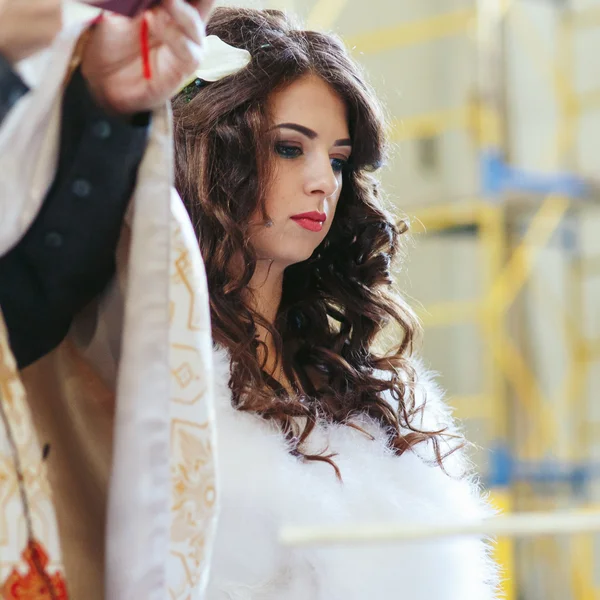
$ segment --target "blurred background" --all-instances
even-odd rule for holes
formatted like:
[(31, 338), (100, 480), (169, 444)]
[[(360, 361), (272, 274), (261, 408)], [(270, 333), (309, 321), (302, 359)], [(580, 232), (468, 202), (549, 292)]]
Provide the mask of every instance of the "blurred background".
[[(224, 3), (295, 12), (311, 28), (331, 30), (342, 36), (388, 108), (392, 158), (382, 175), (390, 203), (411, 222), (412, 241), (398, 278), (403, 291), (420, 316), (426, 329), (422, 351), (429, 366), (437, 371), (469, 439), (478, 444), (474, 459), (494, 502), (505, 511), (600, 508), (600, 184), (600, 50), (600, 0), (238, 0)], [(503, 588), (507, 600), (600, 600), (600, 538), (590, 535), (501, 540), (496, 553), (508, 576)]]

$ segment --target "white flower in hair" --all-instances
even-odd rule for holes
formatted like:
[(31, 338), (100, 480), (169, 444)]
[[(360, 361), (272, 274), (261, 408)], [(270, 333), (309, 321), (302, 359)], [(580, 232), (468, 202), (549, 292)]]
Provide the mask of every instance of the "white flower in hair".
[(208, 35), (203, 42), (203, 56), (200, 68), (188, 77), (181, 87), (183, 89), (198, 78), (204, 81), (213, 82), (234, 74), (246, 67), (251, 60), (251, 56), (249, 52), (243, 49), (236, 48), (224, 42), (217, 35)]

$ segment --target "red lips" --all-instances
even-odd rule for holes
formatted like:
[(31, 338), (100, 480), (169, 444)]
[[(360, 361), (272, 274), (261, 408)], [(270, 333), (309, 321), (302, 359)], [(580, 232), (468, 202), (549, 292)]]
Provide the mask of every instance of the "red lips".
[(290, 218), (296, 222), (296, 223), (305, 229), (315, 232), (322, 231), (323, 225), (327, 218), (326, 214), (315, 211), (304, 213), (295, 215)]

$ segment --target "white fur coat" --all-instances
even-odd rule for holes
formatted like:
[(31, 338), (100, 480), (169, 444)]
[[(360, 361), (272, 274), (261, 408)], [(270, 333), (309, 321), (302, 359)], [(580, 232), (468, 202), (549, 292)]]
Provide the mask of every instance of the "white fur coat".
[[(221, 490), (221, 510), (207, 596), (207, 600), (488, 600), (496, 598), (497, 573), (484, 542), (477, 539), (460, 539), (396, 545), (286, 549), (277, 544), (277, 534), (281, 525), (306, 525), (388, 521), (403, 522), (428, 521), (483, 516), (491, 512), (473, 479), (447, 476), (439, 467), (427, 465), (424, 460), (433, 454), (426, 445), (417, 453), (407, 453), (399, 457), (391, 453), (378, 426), (366, 417), (357, 422), (376, 437), (372, 441), (362, 433), (346, 426), (318, 426), (309, 437), (310, 449), (318, 452), (326, 449), (337, 454), (335, 461), (341, 471), (343, 484), (337, 479), (331, 465), (315, 462), (303, 462), (288, 453), (282, 436), (273, 426), (254, 415), (236, 411), (231, 405), (231, 394), (228, 387), (229, 361), (225, 352), (218, 350), (215, 354), (215, 396), (218, 449), (217, 453)], [(435, 385), (424, 379), (420, 397), (426, 389), (427, 400), (422, 426), (431, 428), (451, 423), (451, 418)], [(453, 475), (470, 468), (463, 452), (457, 452), (446, 460), (447, 469)]]

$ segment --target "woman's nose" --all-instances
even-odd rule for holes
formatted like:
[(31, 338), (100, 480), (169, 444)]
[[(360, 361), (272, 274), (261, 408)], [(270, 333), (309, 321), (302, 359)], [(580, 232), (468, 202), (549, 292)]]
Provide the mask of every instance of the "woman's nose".
[(326, 158), (321, 157), (317, 160), (315, 160), (308, 166), (305, 186), (305, 190), (308, 195), (317, 195), (326, 198), (334, 195), (338, 189), (340, 183), (331, 165), (331, 161), (328, 154)]

